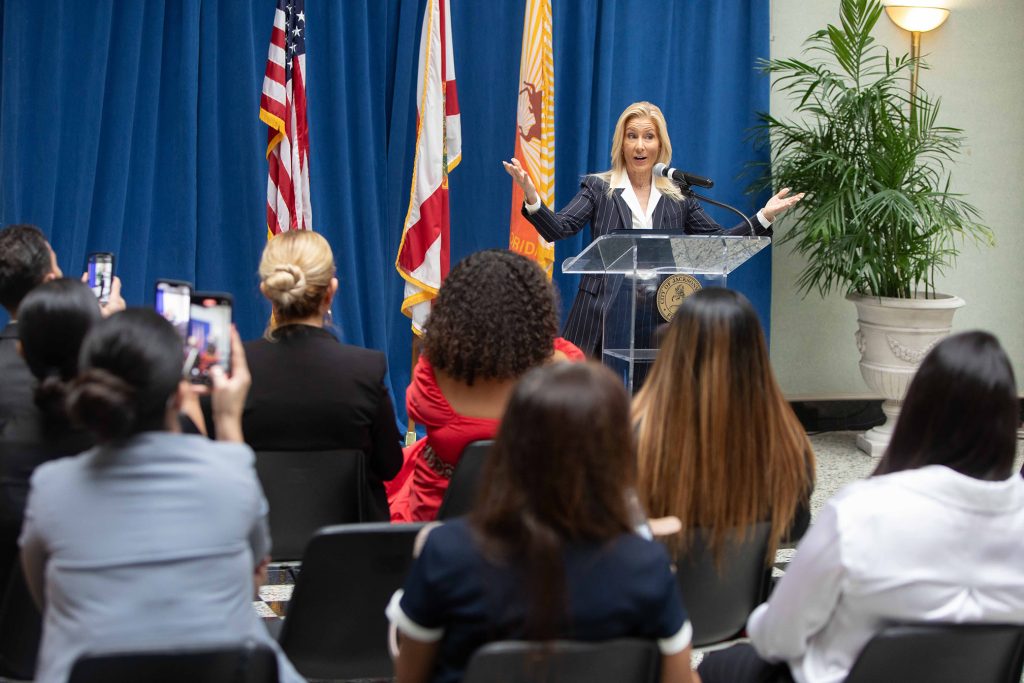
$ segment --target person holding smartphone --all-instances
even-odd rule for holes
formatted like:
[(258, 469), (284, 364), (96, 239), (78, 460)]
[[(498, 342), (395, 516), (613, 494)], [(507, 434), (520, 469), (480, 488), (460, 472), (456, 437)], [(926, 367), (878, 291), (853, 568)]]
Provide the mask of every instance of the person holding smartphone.
[(10, 321), (0, 332), (0, 426), (13, 416), (34, 411), (33, 392), (35, 380), (17, 349), (18, 337), (17, 319), (19, 306), (29, 292), (41, 283), (62, 277), (63, 273), (58, 265), (56, 256), (41, 230), (34, 225), (10, 225), (0, 231), (0, 303), (9, 315)]
[(30, 475), (41, 463), (82, 452), (94, 444), (93, 436), (73, 423), (66, 409), (65, 399), (71, 384), (78, 372), (78, 355), (84, 336), (101, 318), (99, 303), (87, 286), (73, 279), (61, 278), (40, 284), (26, 295), (19, 307), (18, 336), (21, 354), (34, 379), (33, 410), (10, 418), (3, 427), (0, 437), (0, 587), (7, 586), (7, 578), (17, 555), (17, 540), (22, 524)]
[(303, 682), (251, 606), (256, 585), (263, 576), (270, 549), (266, 503), (254, 467), (254, 452), (243, 443), (241, 415), (251, 380), (238, 332), (230, 332), (234, 361), (230, 377), (217, 365), (211, 371), (211, 404), (219, 441), (179, 433), (178, 408), (194, 387), (182, 378), (180, 337), (168, 321), (149, 309), (130, 309), (94, 324), (81, 345), (79, 374), (70, 389), (66, 403), (73, 418), (92, 432), (99, 445), (77, 456), (46, 463), (34, 472), (19, 546), (26, 583), (43, 612), (43, 633), (35, 680), (40, 683), (65, 682), (75, 660), (85, 652), (199, 648), (253, 640), (276, 650), (281, 682)]

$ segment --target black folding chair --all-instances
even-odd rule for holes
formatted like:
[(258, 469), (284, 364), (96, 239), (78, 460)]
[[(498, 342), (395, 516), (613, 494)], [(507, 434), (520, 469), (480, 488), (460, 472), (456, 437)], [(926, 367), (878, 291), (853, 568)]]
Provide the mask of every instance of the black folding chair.
[(17, 555), (9, 573), (6, 587), (0, 603), (0, 676), (20, 680), (32, 680), (35, 676), (35, 667), (42, 629), (42, 617), (29, 591), (21, 569), (19, 557)]
[(320, 530), (308, 544), (279, 640), (287, 655), (298, 671), (308, 678), (335, 679), (391, 678), (393, 667), (388, 648), (388, 626), (385, 609), (393, 593), (403, 585), (413, 560), (412, 554), (415, 537), (424, 524), (401, 524), (374, 523), (330, 527)]
[(475, 653), (468, 664), (463, 683), (653, 683), (657, 681), (660, 669), (660, 652), (653, 641), (620, 639), (603, 642), (554, 641), (549, 643), (514, 641), (499, 641), (486, 645)]
[(720, 560), (716, 563), (708, 543), (708, 535), (702, 530), (697, 530), (691, 543), (676, 559), (677, 579), (694, 630), (693, 647), (700, 647), (733, 639), (740, 635), (752, 610), (762, 601), (766, 582), (770, 576), (767, 560), (767, 547), (770, 531), (770, 522), (761, 522), (747, 529), (745, 534), (736, 533), (724, 548)]
[(250, 642), (231, 647), (208, 649), (91, 654), (80, 657), (74, 665), (67, 683), (123, 683), (144, 681), (148, 683), (232, 683), (278, 683), (278, 671), (276, 653), (265, 645)]
[(1024, 625), (921, 623), (891, 625), (872, 638), (859, 655), (845, 682), (848, 683), (998, 683), (1020, 683), (1024, 666)]
[(482, 440), (469, 443), (464, 449), (456, 466), (438, 513), (438, 519), (443, 520), (465, 515), (471, 510), (476, 496), (483, 467), (490, 449), (493, 444), (493, 440)]
[(273, 542), (272, 556), (275, 561), (300, 559), (306, 545), (318, 529), (325, 526), (375, 520), (369, 518), (369, 497), (364, 468), (364, 454), (358, 450), (336, 450), (332, 451), (260, 451), (256, 453), (256, 469), (269, 505), (269, 525)]

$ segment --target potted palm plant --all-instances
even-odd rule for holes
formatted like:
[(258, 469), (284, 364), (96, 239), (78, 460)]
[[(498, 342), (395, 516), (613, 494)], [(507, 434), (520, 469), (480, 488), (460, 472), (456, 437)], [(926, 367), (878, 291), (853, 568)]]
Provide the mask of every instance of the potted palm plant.
[(939, 102), (919, 89), (909, 93), (907, 85), (916, 61), (907, 55), (893, 57), (871, 34), (884, 9), (878, 0), (841, 0), (841, 21), (809, 36), (804, 59), (770, 59), (760, 65), (772, 78), (772, 87), (792, 98), (796, 116), (788, 121), (762, 112), (760, 129), (771, 149), (771, 160), (752, 189), (788, 186), (808, 193), (794, 209), (789, 230), (780, 239), (807, 260), (796, 284), (802, 293), (843, 291), (857, 307), (859, 327), (855, 340), (862, 356), (860, 368), (867, 385), (885, 397), (886, 423), (857, 438), (861, 449), (878, 456), (884, 451), (902, 399), (920, 360), (939, 339), (949, 333), (954, 312), (964, 300), (935, 291), (936, 276), (953, 263), (964, 240), (993, 244), (992, 231), (978, 222), (979, 212), (951, 189), (948, 166), (960, 151), (962, 130), (938, 124)]

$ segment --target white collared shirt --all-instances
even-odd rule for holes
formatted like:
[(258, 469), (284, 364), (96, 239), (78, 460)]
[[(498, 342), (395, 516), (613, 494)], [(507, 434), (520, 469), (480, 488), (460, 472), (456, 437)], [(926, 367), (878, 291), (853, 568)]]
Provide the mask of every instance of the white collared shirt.
[(662, 195), (655, 185), (653, 175), (651, 179), (650, 192), (646, 213), (641, 207), (631, 183), (625, 173), (614, 175), (612, 189), (621, 189), (623, 198), (630, 210), (632, 218), (632, 229), (653, 229), (653, 216), (658, 203)]
[(753, 645), (764, 659), (787, 661), (797, 683), (842, 683), (861, 649), (885, 624), (894, 621), (1021, 623), (1024, 619), (1024, 527), (1024, 481), (1016, 473), (1005, 481), (984, 481), (971, 478), (943, 466), (935, 465), (871, 478), (848, 485), (828, 502), (798, 547), (795, 557), (768, 602), (755, 609), (746, 625)]

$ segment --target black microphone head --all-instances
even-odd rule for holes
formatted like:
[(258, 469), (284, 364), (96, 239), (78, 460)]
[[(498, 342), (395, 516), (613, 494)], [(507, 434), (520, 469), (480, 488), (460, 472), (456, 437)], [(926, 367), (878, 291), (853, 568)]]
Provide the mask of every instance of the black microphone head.
[(669, 168), (663, 163), (659, 162), (654, 165), (653, 169), (653, 173), (658, 176), (669, 177)]

